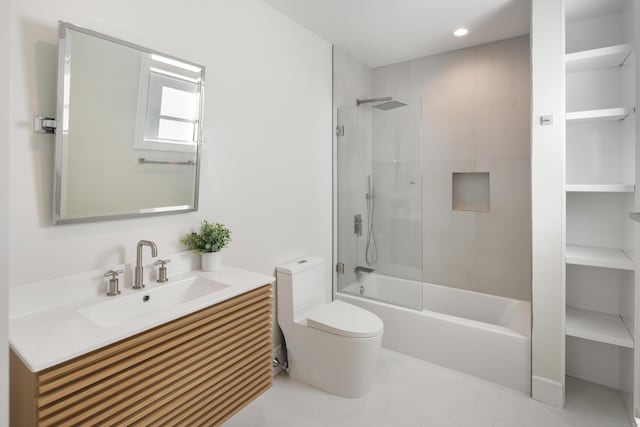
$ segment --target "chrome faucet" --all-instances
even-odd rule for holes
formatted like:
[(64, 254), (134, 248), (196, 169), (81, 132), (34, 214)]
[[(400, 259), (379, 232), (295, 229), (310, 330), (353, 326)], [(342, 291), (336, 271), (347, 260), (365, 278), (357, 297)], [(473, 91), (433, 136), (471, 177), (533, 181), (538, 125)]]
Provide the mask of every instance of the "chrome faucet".
[(143, 283), (143, 277), (142, 256), (142, 250), (143, 246), (150, 246), (153, 258), (157, 256), (157, 246), (153, 241), (141, 240), (137, 243), (136, 253), (137, 251), (136, 261), (135, 274), (135, 278), (134, 282), (133, 289), (141, 289), (145, 287)]

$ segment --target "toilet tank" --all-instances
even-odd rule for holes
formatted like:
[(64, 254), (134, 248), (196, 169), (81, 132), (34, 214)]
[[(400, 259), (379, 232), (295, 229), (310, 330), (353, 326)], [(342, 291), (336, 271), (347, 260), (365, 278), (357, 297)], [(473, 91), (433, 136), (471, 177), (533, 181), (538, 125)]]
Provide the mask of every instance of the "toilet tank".
[(276, 267), (277, 282), (278, 316), (286, 316), (288, 321), (296, 319), (306, 310), (316, 305), (330, 302), (329, 294), (327, 291), (328, 284), (325, 280), (324, 262), (322, 258), (316, 257), (308, 257)]

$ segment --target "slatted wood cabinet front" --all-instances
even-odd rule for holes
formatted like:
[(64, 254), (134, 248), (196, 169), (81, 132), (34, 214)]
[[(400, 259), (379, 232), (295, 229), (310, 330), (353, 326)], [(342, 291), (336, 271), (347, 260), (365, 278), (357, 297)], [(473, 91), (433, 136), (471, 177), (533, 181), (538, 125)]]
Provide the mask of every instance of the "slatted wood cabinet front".
[(266, 285), (257, 289), (58, 365), (32, 374), (12, 351), (11, 358), (11, 427), (92, 425), (107, 426), (164, 425), (168, 426), (219, 425), (272, 385), (271, 353), (272, 343), (272, 285)]

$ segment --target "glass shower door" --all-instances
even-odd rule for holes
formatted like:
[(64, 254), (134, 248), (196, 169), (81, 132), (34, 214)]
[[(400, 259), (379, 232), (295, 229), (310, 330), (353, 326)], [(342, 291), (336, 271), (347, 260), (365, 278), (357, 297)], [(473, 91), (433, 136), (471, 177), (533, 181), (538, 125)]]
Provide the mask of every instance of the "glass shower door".
[(337, 291), (343, 292), (415, 309), (422, 309), (422, 185), (421, 162), (421, 98), (410, 98), (391, 103), (374, 103), (338, 109), (337, 176), (337, 257), (345, 272), (338, 274)]

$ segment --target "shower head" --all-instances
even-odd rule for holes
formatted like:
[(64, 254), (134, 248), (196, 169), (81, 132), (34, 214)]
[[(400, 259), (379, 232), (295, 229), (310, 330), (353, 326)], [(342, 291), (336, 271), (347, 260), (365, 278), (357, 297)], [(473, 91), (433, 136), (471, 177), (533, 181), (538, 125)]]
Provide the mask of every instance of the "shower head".
[(381, 97), (381, 98), (357, 99), (356, 100), (356, 105), (359, 106), (362, 104), (373, 103), (377, 102), (390, 101), (392, 100), (392, 97)]
[(396, 101), (391, 100), (393, 101), (390, 101), (375, 105), (372, 107), (374, 108), (386, 111), (389, 110), (405, 106), (408, 104)]
[(392, 97), (384, 97), (382, 98), (360, 99), (356, 99), (357, 106), (360, 106), (361, 104), (374, 103), (380, 103), (371, 107), (385, 111), (393, 109), (407, 105), (407, 104), (400, 102), (392, 100)]

